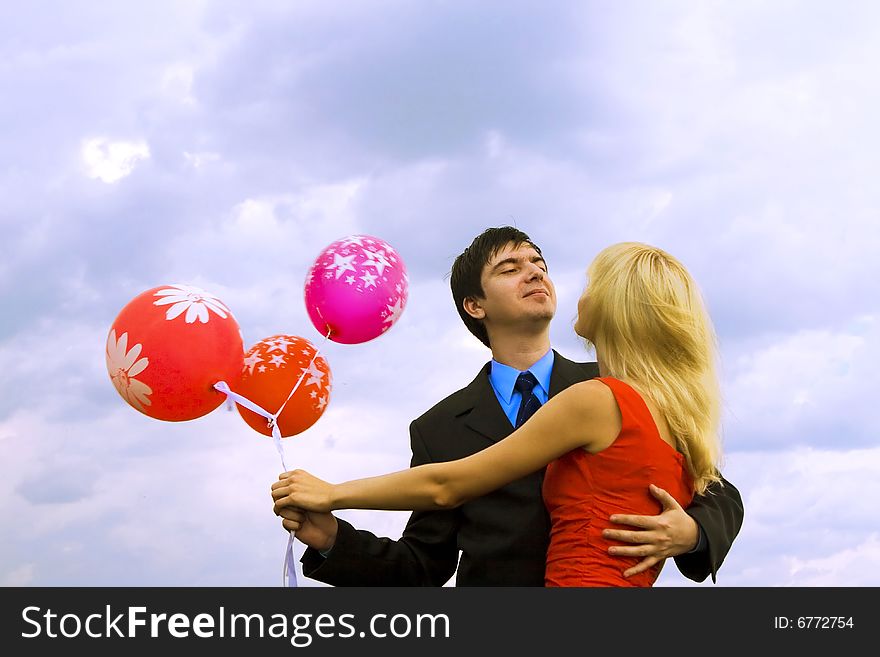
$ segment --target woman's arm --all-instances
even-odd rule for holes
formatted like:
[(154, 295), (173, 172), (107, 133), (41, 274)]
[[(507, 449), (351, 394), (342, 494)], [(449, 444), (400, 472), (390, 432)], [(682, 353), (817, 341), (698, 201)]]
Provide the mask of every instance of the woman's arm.
[(328, 511), (340, 509), (426, 510), (451, 508), (496, 489), (543, 467), (553, 460), (575, 448), (590, 448), (599, 443), (612, 441), (620, 430), (619, 411), (610, 388), (597, 381), (587, 381), (571, 386), (548, 401), (521, 427), (506, 438), (480, 452), (459, 460), (424, 465), (384, 475), (354, 480), (336, 485), (325, 482), (302, 470), (285, 473), (271, 488), (276, 508), (294, 506), (314, 511)]

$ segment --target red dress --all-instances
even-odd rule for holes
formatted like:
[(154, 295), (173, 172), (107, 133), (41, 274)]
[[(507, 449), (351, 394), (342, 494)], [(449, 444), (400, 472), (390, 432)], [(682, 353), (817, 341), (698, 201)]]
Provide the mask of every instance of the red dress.
[(551, 536), (547, 556), (545, 587), (624, 586), (653, 586), (663, 562), (631, 578), (624, 578), (622, 572), (640, 562), (640, 558), (611, 555), (606, 551), (609, 545), (622, 543), (603, 538), (601, 533), (605, 528), (632, 529), (624, 525), (615, 525), (608, 520), (611, 514), (657, 515), (663, 507), (650, 493), (649, 483), (666, 490), (685, 508), (692, 499), (692, 482), (683, 455), (662, 439), (652, 416), (640, 394), (626, 383), (614, 378), (597, 378), (612, 390), (621, 412), (622, 428), (612, 445), (593, 455), (579, 447), (547, 465), (543, 488), (543, 497), (551, 519)]

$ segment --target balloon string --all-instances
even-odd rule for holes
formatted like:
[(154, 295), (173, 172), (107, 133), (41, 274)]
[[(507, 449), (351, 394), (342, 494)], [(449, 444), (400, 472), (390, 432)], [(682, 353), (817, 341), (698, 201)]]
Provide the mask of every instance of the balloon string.
[[(227, 402), (231, 405), (233, 401), (267, 419), (268, 427), (271, 431), (274, 444), (280, 456), (284, 473), (288, 471), (285, 459), (283, 443), (278, 422), (278, 418), (299, 387), (306, 373), (310, 370), (312, 365), (331, 334), (333, 330), (328, 327), (328, 331), (320, 348), (317, 348), (310, 361), (308, 367), (303, 370), (299, 378), (285, 401), (275, 414), (271, 414), (257, 404), (238, 393), (233, 392), (225, 381), (220, 381), (214, 384), (214, 388), (227, 396)], [(284, 587), (296, 587), (297, 583), (293, 553), (293, 541), (295, 533), (292, 529), (289, 533), (283, 566), (282, 582)]]
[[(283, 470), (287, 471), (281, 440), (280, 430), (274, 420), (275, 416), (244, 396), (231, 390), (225, 381), (219, 381), (212, 386), (220, 392), (226, 395), (228, 401), (232, 401), (268, 419), (273, 439), (280, 453)], [(295, 563), (293, 559), (293, 546), (294, 532), (290, 530), (284, 559), (282, 583), (283, 587), (297, 587), (297, 582), (295, 568)]]

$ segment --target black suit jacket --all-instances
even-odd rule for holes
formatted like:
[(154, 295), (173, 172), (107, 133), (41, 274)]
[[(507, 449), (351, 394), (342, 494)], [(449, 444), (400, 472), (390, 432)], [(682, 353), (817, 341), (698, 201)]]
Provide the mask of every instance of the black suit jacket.
[[(549, 518), (542, 497), (543, 469), (451, 510), (413, 512), (399, 540), (379, 538), (340, 519), (336, 543), (327, 558), (308, 548), (302, 558), (304, 575), (335, 586), (443, 586), (457, 569), (456, 586), (543, 586), (546, 554), (550, 532)], [(472, 454), (508, 436), (513, 430), (488, 380), (489, 362), (468, 386), (450, 395), (411, 423), (412, 466), (458, 459)], [(742, 524), (743, 510), (740, 493), (725, 480), (721, 486), (714, 486), (703, 496), (697, 496), (687, 511), (698, 522), (708, 541), (708, 550), (675, 558), (680, 571), (691, 580), (702, 581), (711, 573), (713, 579)], [(575, 363), (554, 352), (555, 358), (550, 381), (550, 397), (573, 384), (599, 376), (596, 363)]]

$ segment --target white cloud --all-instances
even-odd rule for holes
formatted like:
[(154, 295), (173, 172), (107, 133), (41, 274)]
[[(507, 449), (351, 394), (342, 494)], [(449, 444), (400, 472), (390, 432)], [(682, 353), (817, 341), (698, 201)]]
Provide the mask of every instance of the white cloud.
[(873, 573), (880, 571), (880, 539), (875, 531), (862, 542), (852, 547), (846, 547), (831, 555), (810, 559), (793, 556), (787, 559), (789, 566), (789, 576), (798, 586), (817, 587), (822, 586), (840, 587), (842, 582), (848, 582), (850, 586), (863, 585), (878, 585)]
[(86, 173), (90, 178), (97, 179), (109, 184), (115, 183), (131, 174), (138, 162), (150, 158), (150, 148), (145, 140), (131, 141), (111, 141), (107, 138), (99, 137), (84, 140), (81, 149), (82, 160), (86, 167)]
[[(880, 520), (875, 501), (880, 495), (880, 447), (846, 450), (830, 445), (823, 449), (799, 449), (770, 452), (765, 451), (737, 452), (729, 455), (724, 474), (739, 490), (743, 499), (745, 514), (743, 526), (718, 574), (718, 586), (880, 586), (878, 527)], [(675, 568), (667, 566), (661, 575), (662, 585), (689, 586), (694, 584), (678, 575)], [(714, 586), (707, 580), (702, 586)]]
[(843, 447), (873, 443), (880, 434), (880, 424), (875, 415), (874, 392), (880, 385), (880, 376), (873, 364), (880, 360), (880, 323), (875, 315), (862, 315), (836, 329), (808, 330), (758, 340), (757, 344), (739, 343), (728, 347), (724, 388), (727, 412), (725, 433), (731, 449), (775, 448), (811, 444), (825, 447), (832, 444)]
[[(245, 199), (233, 208), (228, 218), (223, 222), (220, 236), (228, 246), (235, 247), (242, 252), (289, 251), (297, 254), (315, 251), (311, 256), (316, 256), (321, 249), (335, 239), (351, 234), (357, 225), (356, 204), (367, 182), (364, 178), (337, 182), (304, 186), (299, 192), (286, 194)], [(208, 232), (214, 234), (213, 225)]]

